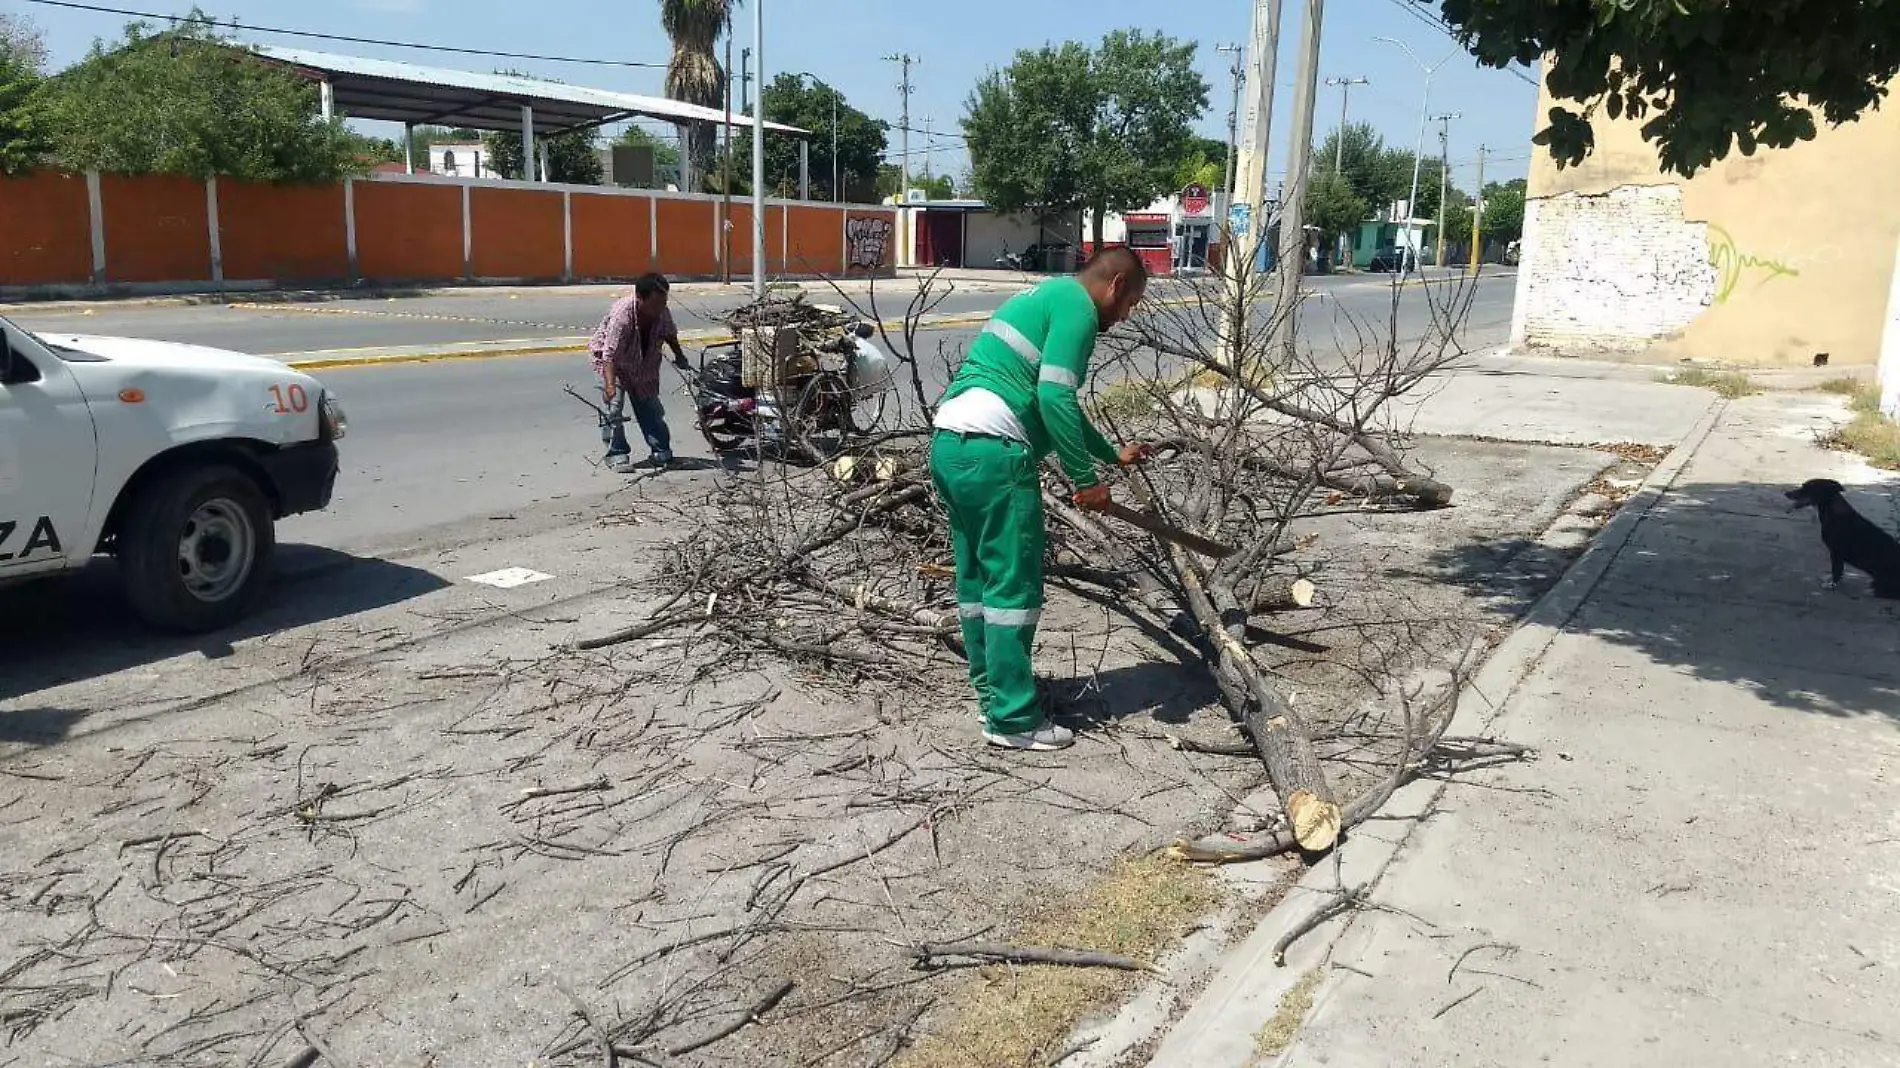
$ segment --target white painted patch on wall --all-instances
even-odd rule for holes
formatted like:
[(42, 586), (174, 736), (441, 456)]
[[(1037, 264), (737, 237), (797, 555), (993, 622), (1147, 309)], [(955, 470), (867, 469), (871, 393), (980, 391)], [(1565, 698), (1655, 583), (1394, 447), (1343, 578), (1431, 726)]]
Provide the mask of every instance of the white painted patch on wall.
[(500, 589), (509, 589), (552, 579), (551, 575), (519, 567), (513, 567), (468, 577), (466, 581), (490, 586)]
[(1890, 277), (1890, 292), (1877, 372), (1881, 395), (1880, 406), (1882, 412), (1889, 418), (1900, 419), (1900, 243), (1897, 243), (1893, 271)]
[(1601, 195), (1566, 194), (1527, 201), (1514, 338), (1519, 345), (1585, 347), (1635, 351), (1688, 325), (1714, 303), (1718, 278), (1710, 257), (1707, 224), (1685, 220), (1680, 186), (1623, 186)]

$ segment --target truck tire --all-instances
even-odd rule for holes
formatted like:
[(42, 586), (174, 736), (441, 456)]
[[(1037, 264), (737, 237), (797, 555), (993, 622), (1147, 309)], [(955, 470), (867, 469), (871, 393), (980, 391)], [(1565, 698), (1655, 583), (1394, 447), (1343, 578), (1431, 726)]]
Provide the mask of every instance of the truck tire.
[(262, 593), (274, 544), (273, 516), (267, 498), (251, 477), (231, 466), (184, 467), (164, 474), (140, 490), (127, 509), (116, 540), (125, 593), (136, 613), (154, 627), (188, 632), (204, 632), (227, 627), (251, 612)]

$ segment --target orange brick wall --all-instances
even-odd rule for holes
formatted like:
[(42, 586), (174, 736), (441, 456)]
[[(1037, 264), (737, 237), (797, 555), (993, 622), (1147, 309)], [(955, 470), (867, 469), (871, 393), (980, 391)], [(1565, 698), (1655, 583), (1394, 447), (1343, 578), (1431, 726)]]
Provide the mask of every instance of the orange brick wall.
[[(654, 269), (683, 280), (721, 275), (717, 198), (475, 185), (433, 181), (359, 180), (351, 183), (356, 237), (355, 278), (349, 260), (345, 188), (340, 185), (256, 185), (227, 180), (217, 182), (217, 223), (223, 279), (230, 282), (370, 283), (439, 282), (475, 277), (556, 280), (568, 274), (564, 221), (571, 221), (573, 278), (624, 279)], [(183, 176), (100, 176), (106, 283), (151, 283), (183, 288), (204, 288), (214, 283), (206, 184)], [(91, 210), (84, 176), (49, 172), (0, 180), (0, 287), (82, 286), (93, 281)], [(771, 204), (765, 220), (765, 269), (772, 274), (838, 274), (846, 257), (846, 220), (882, 220), (887, 230), (895, 221), (890, 209)], [(751, 204), (740, 200), (731, 206), (732, 274), (749, 275), (752, 265)], [(463, 196), (467, 188), (469, 253), (465, 264)], [(882, 271), (896, 260), (895, 245), (886, 241)]]
[(202, 182), (187, 177), (166, 175), (128, 176), (102, 175), (100, 179), (106, 249), (106, 282), (208, 282), (212, 277), (206, 190)]
[(359, 273), (363, 278), (380, 281), (425, 281), (464, 278), (462, 215), (462, 186), (373, 182), (357, 182), (353, 184)]
[(85, 179), (80, 175), (44, 172), (16, 178), (0, 177), (0, 284), (21, 286), (86, 283), (90, 279), (92, 264), (90, 213)]
[(470, 189), (470, 216), (473, 272), (476, 277), (542, 280), (559, 280), (565, 274), (564, 211), (561, 192), (475, 187)]
[(788, 235), (786, 273), (798, 275), (838, 273), (843, 265), (844, 247), (844, 226), (841, 211), (806, 208), (793, 208)]
[(652, 243), (652, 200), (644, 197), (573, 193), (571, 203), (574, 273), (577, 278), (629, 278), (650, 270)]
[(348, 279), (349, 273), (344, 195), (340, 185), (259, 185), (219, 179), (217, 191), (223, 276), (228, 280), (318, 282)]
[[(713, 243), (716, 203), (712, 200), (659, 198), (657, 205), (659, 240), (659, 257), (652, 267), (666, 274), (676, 276), (710, 276), (720, 272)], [(735, 232), (734, 251), (737, 257), (740, 243)]]

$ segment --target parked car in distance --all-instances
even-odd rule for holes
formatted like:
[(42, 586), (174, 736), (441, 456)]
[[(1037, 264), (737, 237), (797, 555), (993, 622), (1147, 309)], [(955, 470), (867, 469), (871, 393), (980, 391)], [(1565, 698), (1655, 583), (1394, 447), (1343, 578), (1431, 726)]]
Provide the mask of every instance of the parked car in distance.
[(1399, 271), (1407, 273), (1418, 270), (1416, 254), (1412, 249), (1401, 249), (1394, 245), (1384, 245), (1376, 249), (1368, 265), (1368, 269), (1373, 272), (1390, 272)]

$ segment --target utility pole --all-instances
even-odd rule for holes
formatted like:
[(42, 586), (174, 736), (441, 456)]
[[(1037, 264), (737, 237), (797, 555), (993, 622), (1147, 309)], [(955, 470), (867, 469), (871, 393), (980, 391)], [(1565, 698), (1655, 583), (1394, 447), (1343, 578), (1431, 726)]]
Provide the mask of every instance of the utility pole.
[(1441, 191), (1437, 227), (1438, 231), (1437, 252), (1435, 259), (1435, 265), (1443, 267), (1445, 255), (1448, 186), (1448, 175), (1449, 165), (1448, 148), (1449, 122), (1462, 117), (1462, 113), (1445, 113), (1434, 117), (1441, 125), (1439, 136), (1441, 147)]
[(1226, 153), (1219, 190), (1222, 198), (1221, 212), (1225, 212), (1233, 202), (1234, 184), (1234, 168), (1239, 117), (1241, 88), (1245, 74), (1245, 48), (1239, 45), (1221, 44), (1216, 46), (1216, 51), (1233, 56), (1230, 68), (1232, 102), (1227, 117), (1227, 132)]
[(914, 88), (910, 75), (911, 66), (917, 62), (918, 58), (906, 53), (900, 53), (883, 56), (886, 61), (899, 63), (902, 73), (899, 88), (902, 100), (900, 121), (901, 149), (899, 203), (907, 199), (910, 180), (910, 153), (909, 142), (910, 120), (909, 103)]
[(1347, 128), (1350, 88), (1355, 85), (1368, 85), (1370, 80), (1365, 77), (1353, 77), (1327, 78), (1325, 84), (1329, 87), (1337, 87), (1341, 89), (1341, 116), (1338, 133), (1336, 137), (1335, 174), (1343, 173), (1343, 153), (1345, 134)]
[(910, 217), (900, 207), (908, 202), (910, 181), (910, 148), (909, 144), (910, 116), (909, 106), (913, 88), (910, 71), (917, 58), (907, 53), (897, 53), (882, 57), (887, 61), (898, 63), (901, 68), (901, 79), (898, 86), (902, 99), (900, 121), (901, 136), (900, 186), (898, 195), (900, 226), (898, 241), (901, 262), (908, 263), (912, 260)]
[(1484, 166), (1488, 150), (1486, 146), (1480, 145), (1478, 155), (1476, 186), (1471, 243), (1471, 249), (1467, 273), (1474, 276), (1478, 273), (1482, 247), (1484, 203)]
[(732, 90), (733, 74), (732, 60), (734, 29), (729, 18), (725, 34), (725, 65), (721, 75), (724, 86), (724, 145), (722, 167), (722, 204), (720, 222), (722, 281), (728, 286), (731, 282), (730, 255), (731, 251), (732, 147), (733, 94)]
[(1265, 186), (1283, 0), (1254, 0), (1252, 30), (1246, 58), (1245, 92), (1246, 114), (1241, 124), (1236, 163), (1235, 191), (1230, 212), (1240, 205), (1246, 205), (1249, 213), (1245, 234), (1237, 233), (1232, 236), (1248, 238), (1242, 246), (1250, 260), (1269, 227)]
[(1278, 290), (1274, 313), (1274, 334), (1290, 350), (1295, 343), (1300, 289), (1305, 261), (1304, 199), (1309, 183), (1312, 134), (1317, 100), (1319, 52), (1325, 0), (1306, 0), (1292, 118), (1292, 131), (1281, 210), (1281, 226), (1277, 267)]
[(925, 180), (929, 181), (934, 173), (932, 168), (933, 160), (933, 118), (927, 114), (924, 118), (924, 125), (925, 143), (924, 147), (925, 157), (925, 166), (924, 170)]
[(750, 60), (753, 53), (752, 47), (741, 48), (741, 112), (750, 113), (750, 106), (749, 87), (752, 77), (749, 71)]
[(753, 193), (752, 220), (753, 240), (752, 295), (755, 302), (765, 297), (765, 223), (766, 219), (765, 196), (763, 101), (765, 66), (763, 58), (764, 0), (753, 0), (753, 28), (761, 91), (752, 118), (752, 149)]

